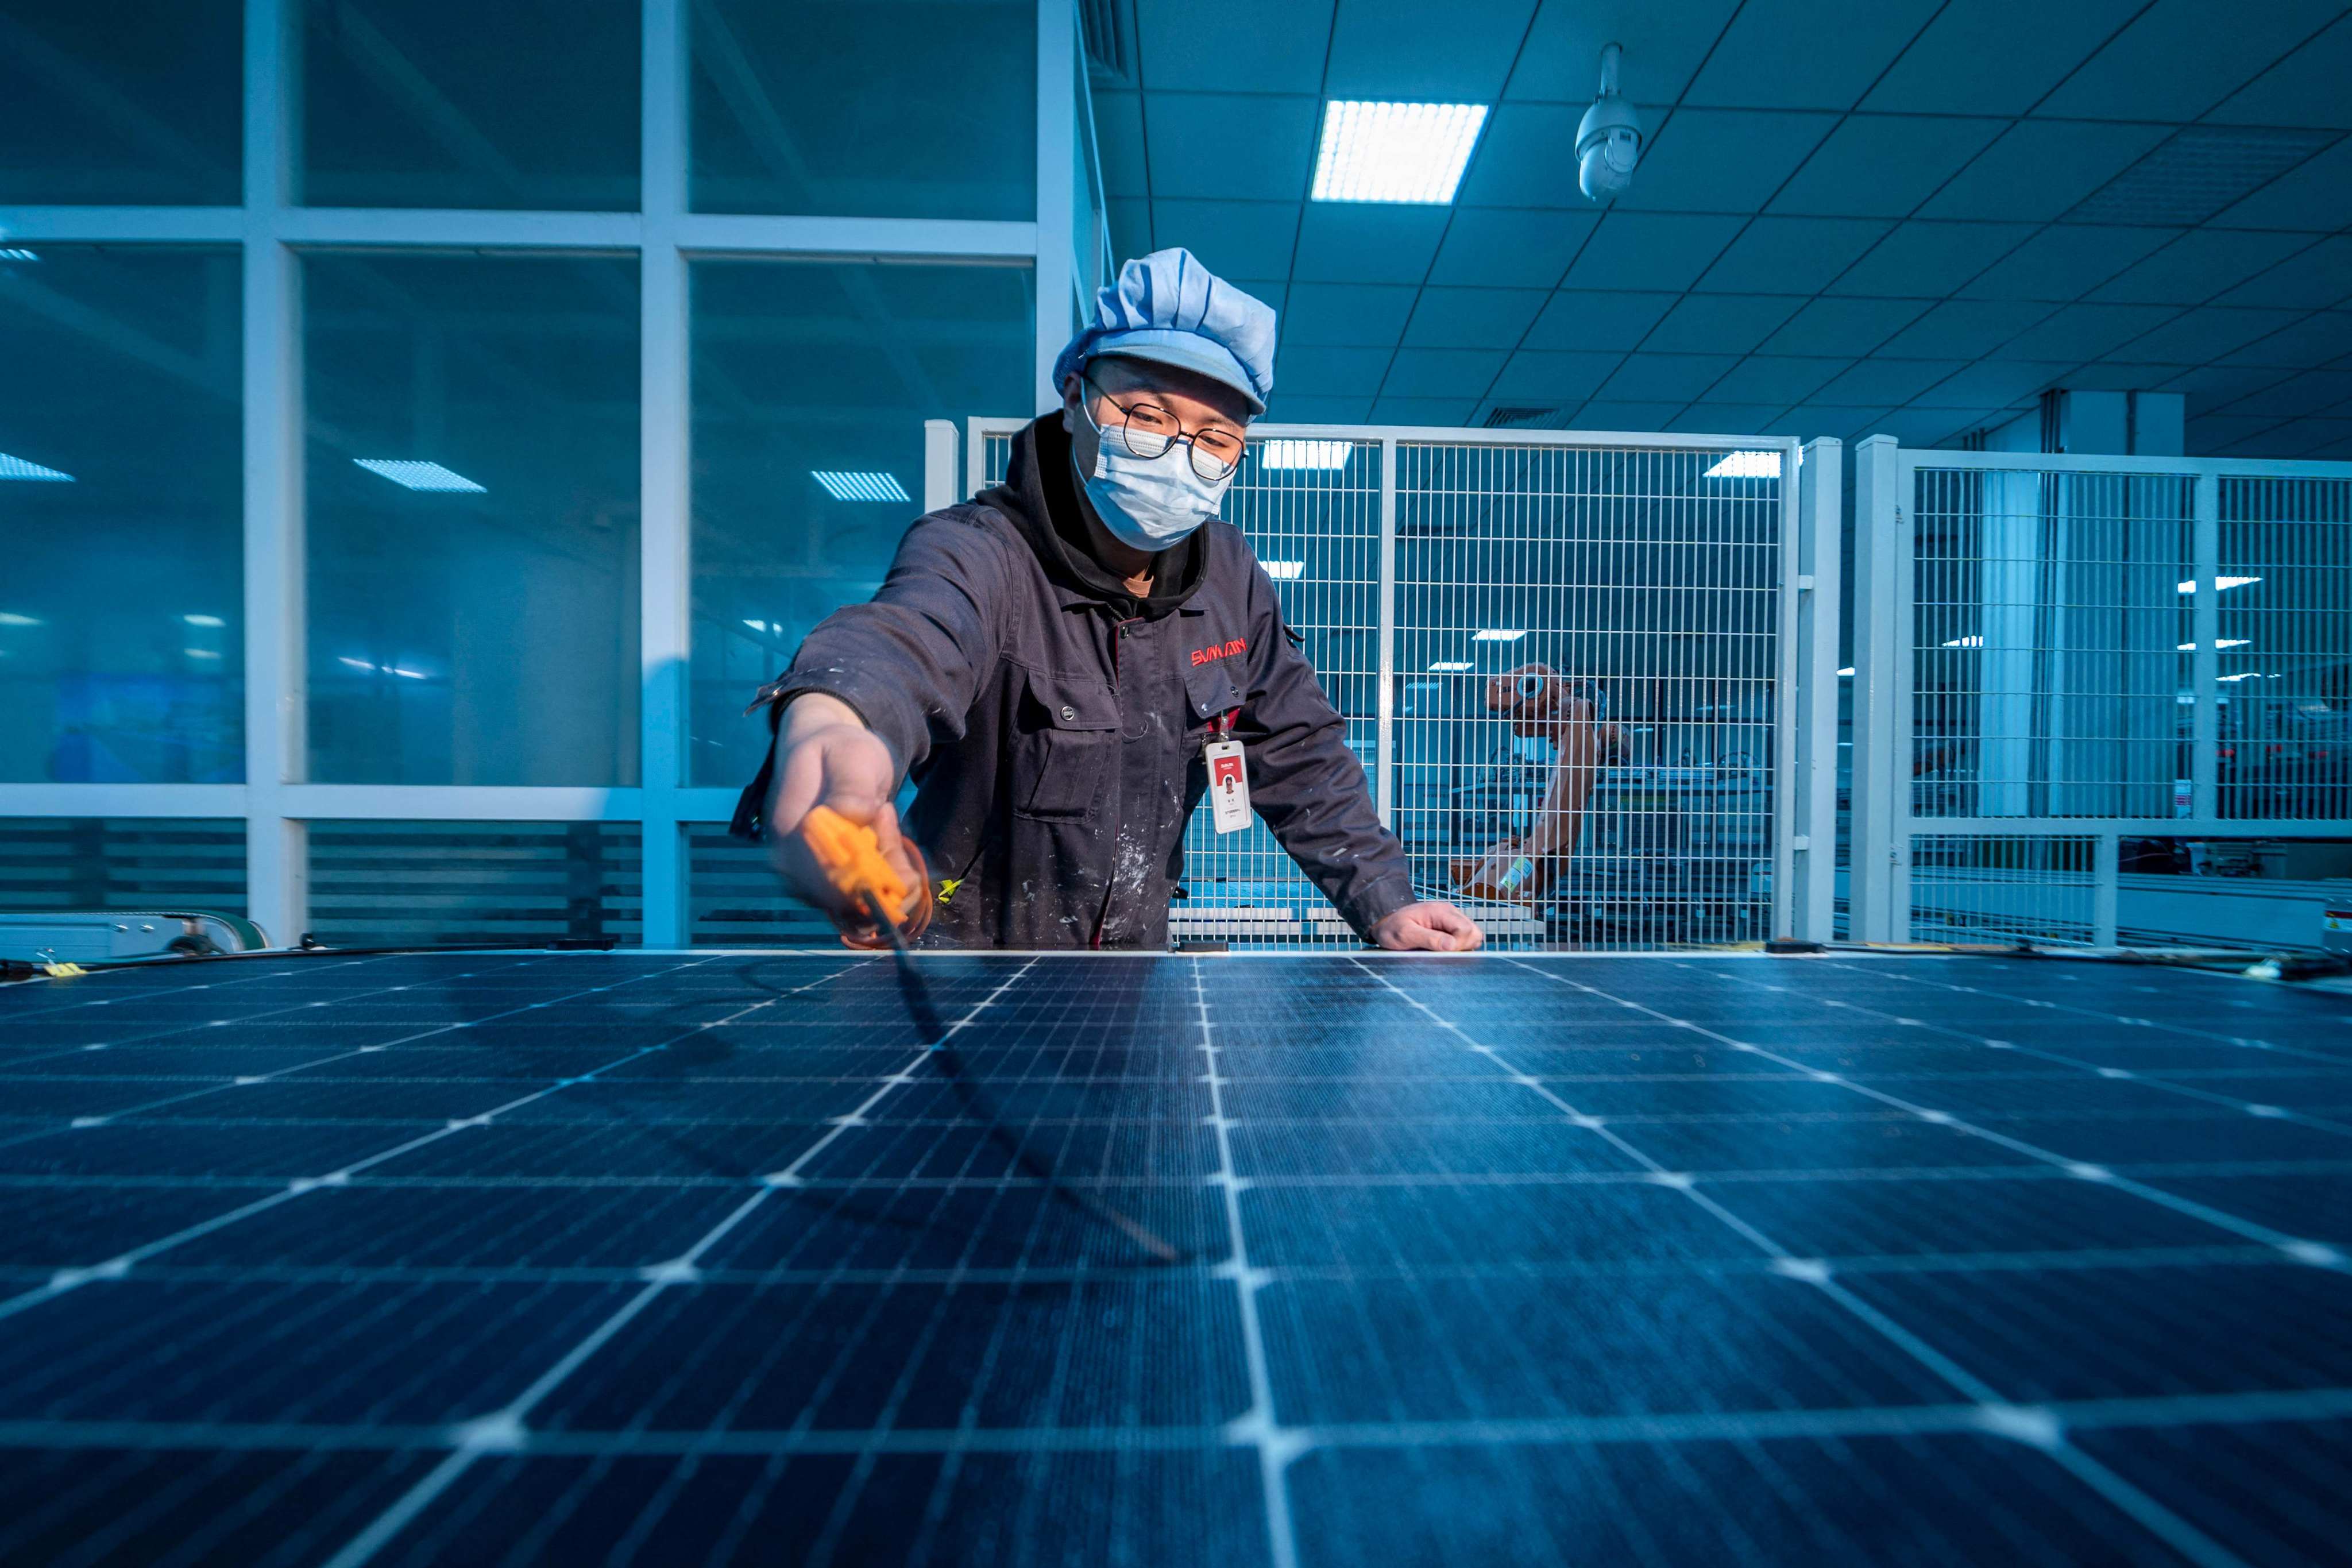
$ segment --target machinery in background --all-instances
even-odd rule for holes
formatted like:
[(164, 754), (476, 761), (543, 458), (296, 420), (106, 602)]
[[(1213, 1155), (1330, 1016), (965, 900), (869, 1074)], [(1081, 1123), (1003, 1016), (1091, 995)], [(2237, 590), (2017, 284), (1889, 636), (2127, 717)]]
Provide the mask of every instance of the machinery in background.
[(205, 957), (262, 950), (271, 945), (260, 927), (240, 917), (197, 911), (171, 910), (44, 911), (0, 913), (0, 959), (34, 963), (90, 963), (184, 957)]

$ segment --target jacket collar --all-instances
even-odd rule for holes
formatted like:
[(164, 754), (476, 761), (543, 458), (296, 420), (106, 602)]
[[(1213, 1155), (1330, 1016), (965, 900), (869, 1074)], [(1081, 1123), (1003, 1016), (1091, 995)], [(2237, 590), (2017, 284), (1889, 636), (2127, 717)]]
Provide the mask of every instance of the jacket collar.
[(1182, 608), (1197, 591), (1205, 576), (1206, 551), (1199, 530), (1156, 557), (1153, 595), (1138, 599), (1117, 575), (1095, 559), (1088, 547), (1068, 437), (1056, 412), (1042, 416), (1014, 437), (1006, 480), (978, 498), (1014, 521), (1061, 595), (1065, 607), (1106, 606), (1120, 618), (1158, 619)]

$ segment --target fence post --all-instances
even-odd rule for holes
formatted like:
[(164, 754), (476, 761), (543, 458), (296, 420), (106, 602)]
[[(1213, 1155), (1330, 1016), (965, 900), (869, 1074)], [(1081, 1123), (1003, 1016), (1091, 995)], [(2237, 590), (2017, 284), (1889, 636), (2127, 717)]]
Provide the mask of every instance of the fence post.
[(2204, 822), (2218, 817), (2218, 763), (2219, 503), (2219, 479), (2210, 472), (2194, 478), (2192, 539), (2192, 657), (2191, 660), (2192, 737), (2190, 752), (2191, 816)]
[(926, 512), (936, 511), (955, 504), (958, 499), (956, 485), (957, 432), (953, 420), (928, 418), (923, 424), (925, 460), (922, 505)]
[(1810, 586), (1801, 594), (1796, 614), (1798, 642), (1795, 685), (1790, 706), (1794, 723), (1793, 766), (1779, 786), (1792, 796), (1795, 847), (1790, 903), (1791, 936), (1820, 942), (1833, 935), (1837, 823), (1836, 815), (1841, 577), (1842, 440), (1823, 437), (1805, 445), (1799, 470), (1798, 571)]
[(1381, 475), (1377, 605), (1377, 678), (1374, 803), (1381, 826), (1393, 830), (1393, 812), (1396, 595), (1396, 443), (1392, 435), (1381, 437)]
[(2094, 893), (2091, 942), (2096, 947), (2117, 946), (2117, 914), (2119, 859), (2119, 837), (2116, 832), (2099, 833), (2094, 839)]
[(1851, 796), (1850, 934), (1856, 941), (1890, 942), (1907, 937), (1907, 917), (1898, 929), (1895, 907), (1898, 847), (1895, 839), (1895, 790), (1906, 759), (1896, 757), (1897, 705), (1906, 695), (1898, 689), (1898, 616), (1908, 601), (1907, 584), (1898, 580), (1899, 532), (1910, 525), (1897, 500), (1898, 447), (1893, 437), (1873, 436), (1858, 444), (1855, 454), (1855, 552), (1853, 737)]

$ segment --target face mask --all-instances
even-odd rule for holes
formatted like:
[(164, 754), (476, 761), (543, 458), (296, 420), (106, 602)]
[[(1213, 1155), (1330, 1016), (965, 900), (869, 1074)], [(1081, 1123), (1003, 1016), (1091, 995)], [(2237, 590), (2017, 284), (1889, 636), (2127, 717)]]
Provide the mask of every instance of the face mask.
[(1097, 434), (1098, 452), (1092, 474), (1082, 476), (1086, 493), (1107, 529), (1121, 542), (1142, 552), (1156, 553), (1180, 542), (1214, 516), (1234, 476), (1213, 482), (1200, 478), (1181, 441), (1158, 458), (1142, 459), (1126, 451), (1119, 442), (1108, 438), (1083, 401), (1080, 410)]

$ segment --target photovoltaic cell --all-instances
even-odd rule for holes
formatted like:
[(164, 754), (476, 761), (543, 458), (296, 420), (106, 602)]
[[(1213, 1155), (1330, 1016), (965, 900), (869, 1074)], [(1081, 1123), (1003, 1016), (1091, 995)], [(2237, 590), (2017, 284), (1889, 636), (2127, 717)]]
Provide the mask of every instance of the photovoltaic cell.
[(887, 959), (698, 952), (266, 958), (89, 975), (0, 990), (0, 1561), (90, 1563), (1120, 1563), (2305, 1562), (2337, 1554), (2352, 1519), (2352, 1363), (2337, 1348), (2352, 1303), (2352, 1009), (2339, 998), (2195, 973), (1964, 959), (924, 956), (918, 962), (949, 1048), (917, 1026)]

